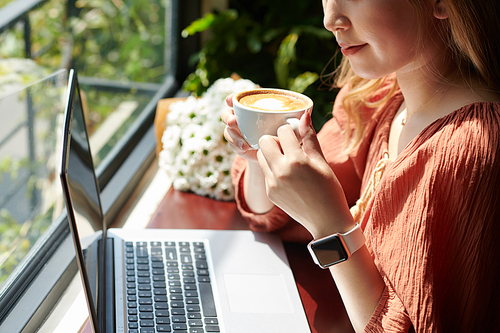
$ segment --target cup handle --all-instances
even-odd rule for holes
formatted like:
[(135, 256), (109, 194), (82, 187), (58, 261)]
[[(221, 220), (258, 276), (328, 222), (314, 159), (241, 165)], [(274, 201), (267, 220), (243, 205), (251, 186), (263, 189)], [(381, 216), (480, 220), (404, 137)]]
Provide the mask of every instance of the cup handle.
[(299, 140), (300, 141), (299, 126), (300, 119), (296, 118), (287, 118), (286, 120), (288, 124), (290, 124), (294, 131), (296, 136)]

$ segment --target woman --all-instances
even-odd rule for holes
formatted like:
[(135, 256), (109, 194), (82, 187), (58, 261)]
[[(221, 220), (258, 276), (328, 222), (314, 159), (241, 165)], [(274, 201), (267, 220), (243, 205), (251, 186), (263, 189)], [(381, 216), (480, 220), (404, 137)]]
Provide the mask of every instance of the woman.
[(354, 328), (357, 332), (432, 332), (500, 332), (500, 243), (500, 135), (500, 37), (500, 9), (495, 0), (323, 0), (325, 27), (334, 33), (345, 58), (337, 76), (337, 85), (341, 88), (332, 112), (334, 116), (316, 136), (308, 113), (300, 121), (300, 141), (288, 125), (280, 127), (277, 137), (265, 136), (260, 139), (258, 151), (250, 150), (239, 132), (232, 110), (223, 113), (222, 118), (226, 125), (225, 137), (240, 156), (235, 161), (233, 172), (239, 208), (254, 230), (279, 232), (284, 239), (299, 241), (317, 240), (338, 233), (356, 232), (356, 223), (360, 224), (366, 240), (347, 260), (329, 267)]

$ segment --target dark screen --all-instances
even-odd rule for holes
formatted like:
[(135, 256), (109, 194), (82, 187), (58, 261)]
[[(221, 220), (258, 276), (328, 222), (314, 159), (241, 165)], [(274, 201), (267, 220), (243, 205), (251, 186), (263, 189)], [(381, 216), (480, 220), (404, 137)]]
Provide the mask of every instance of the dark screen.
[(316, 253), (317, 257), (321, 264), (327, 266), (333, 263), (346, 260), (347, 254), (345, 251), (340, 239), (336, 237), (327, 242), (321, 242), (314, 245), (314, 249)]
[(69, 92), (64, 126), (61, 168), (61, 177), (68, 213), (68, 218), (75, 242), (75, 247), (85, 293), (87, 297), (92, 324), (94, 332), (99, 332), (98, 316), (103, 305), (97, 302), (102, 301), (97, 295), (103, 291), (99, 287), (103, 282), (104, 276), (100, 267), (104, 264), (103, 259), (105, 255), (104, 246), (100, 246), (100, 239), (105, 238), (105, 223), (103, 217), (98, 184), (95, 174), (85, 120), (85, 115), (75, 71), (70, 71)]
[[(77, 85), (75, 85), (74, 95), (73, 112), (71, 127), (70, 147), (68, 156), (67, 173), (70, 193), (77, 220), (78, 228), (91, 226), (94, 231), (103, 229), (103, 220), (101, 210), (99, 192), (97, 185), (91, 153), (89, 145), (79, 89)], [(81, 232), (80, 237), (85, 236), (86, 232)]]

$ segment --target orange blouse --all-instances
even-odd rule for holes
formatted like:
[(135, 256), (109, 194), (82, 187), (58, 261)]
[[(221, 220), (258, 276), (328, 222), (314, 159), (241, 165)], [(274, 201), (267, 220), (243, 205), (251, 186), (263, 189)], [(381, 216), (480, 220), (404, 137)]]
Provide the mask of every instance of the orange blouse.
[[(500, 103), (475, 103), (463, 107), (436, 121), (421, 132), (394, 161), (389, 163), (362, 218), (361, 224), (367, 239), (367, 246), (386, 284), (383, 294), (364, 332), (500, 332)], [(354, 205), (367, 184), (376, 164), (388, 150), (388, 139), (391, 123), (404, 97), (397, 91), (384, 106), (378, 109), (365, 109), (363, 113), (368, 122), (362, 141), (356, 150), (348, 155), (341, 152), (344, 139), (342, 130), (346, 123), (346, 116), (340, 102), (334, 104), (333, 118), (324, 125), (318, 136), (324, 155), (342, 185), (349, 204)], [(307, 242), (311, 237), (307, 231), (277, 207), (265, 214), (253, 214), (246, 206), (241, 186), (246, 161), (237, 156), (233, 166), (232, 175), (236, 190), (237, 205), (253, 231), (278, 232), (283, 239), (288, 241)], [(383, 87), (374, 98), (380, 98), (389, 91)], [(339, 93), (337, 102), (345, 92), (343, 88)]]

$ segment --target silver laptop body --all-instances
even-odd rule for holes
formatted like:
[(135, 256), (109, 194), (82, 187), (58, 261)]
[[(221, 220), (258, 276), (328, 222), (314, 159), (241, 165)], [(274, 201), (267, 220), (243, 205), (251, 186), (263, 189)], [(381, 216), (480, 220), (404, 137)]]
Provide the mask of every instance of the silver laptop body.
[(247, 231), (156, 229), (127, 230), (123, 229), (108, 229), (102, 212), (99, 189), (95, 174), (76, 73), (72, 70), (69, 75), (68, 96), (63, 131), (60, 175), (70, 226), (74, 241), (78, 263), (87, 301), (92, 328), (95, 333), (108, 332), (129, 332), (133, 333), (166, 332), (188, 333), (211, 332), (241, 333), (286, 332), (311, 332), (283, 246), (278, 236)]

